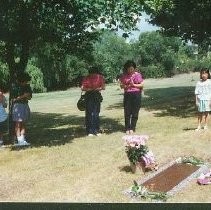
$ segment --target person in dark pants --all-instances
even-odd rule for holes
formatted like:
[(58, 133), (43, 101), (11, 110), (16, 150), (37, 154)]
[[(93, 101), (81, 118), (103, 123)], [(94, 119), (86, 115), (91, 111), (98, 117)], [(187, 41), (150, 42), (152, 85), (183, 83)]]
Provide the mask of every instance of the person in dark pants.
[(128, 60), (124, 65), (123, 74), (120, 78), (120, 87), (124, 89), (124, 110), (125, 124), (125, 128), (126, 134), (132, 134), (135, 132), (140, 108), (141, 106), (141, 95), (143, 87), (143, 79), (142, 75), (138, 71), (136, 67), (136, 63), (134, 61)]
[(85, 115), (86, 131), (88, 136), (92, 136), (97, 135), (97, 136), (101, 135), (100, 130), (100, 120), (99, 116), (101, 103), (103, 99), (100, 91), (105, 89), (105, 81), (103, 76), (99, 73), (98, 68), (99, 67), (91, 67), (89, 70), (89, 75), (84, 78), (83, 77), (81, 88), (82, 91), (86, 91), (85, 96), (86, 106)]

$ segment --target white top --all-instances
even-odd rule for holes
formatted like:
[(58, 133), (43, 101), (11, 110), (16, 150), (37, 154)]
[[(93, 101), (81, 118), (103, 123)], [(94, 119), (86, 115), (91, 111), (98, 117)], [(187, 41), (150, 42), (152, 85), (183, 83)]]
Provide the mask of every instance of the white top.
[(208, 79), (205, 81), (201, 80), (197, 82), (195, 90), (195, 95), (197, 95), (198, 99), (203, 100), (211, 100), (211, 80), (209, 79)]

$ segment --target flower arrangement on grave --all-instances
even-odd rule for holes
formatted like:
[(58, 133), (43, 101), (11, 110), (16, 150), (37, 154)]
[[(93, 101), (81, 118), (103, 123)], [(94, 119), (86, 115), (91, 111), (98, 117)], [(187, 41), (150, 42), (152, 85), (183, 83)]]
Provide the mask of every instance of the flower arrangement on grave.
[(162, 192), (156, 192), (148, 190), (147, 188), (141, 185), (137, 185), (139, 184), (135, 181), (134, 180), (134, 184), (131, 189), (130, 193), (132, 197), (140, 197), (141, 199), (148, 200), (148, 199), (153, 200), (159, 200), (165, 202), (166, 202), (169, 197), (170, 196), (166, 194), (168, 193)]
[[(204, 161), (198, 158), (193, 156), (189, 156), (189, 157), (186, 156), (182, 158), (182, 163), (189, 164), (197, 166), (204, 165), (205, 163)], [(201, 185), (206, 185), (211, 184), (211, 169), (206, 173), (201, 173), (197, 179), (197, 183)]]
[(150, 169), (150, 170), (154, 169), (157, 170), (157, 165), (155, 161), (154, 155), (153, 155), (152, 151), (149, 150), (147, 145), (146, 144), (149, 138), (149, 136), (145, 135), (127, 135), (123, 137), (123, 139), (125, 142), (125, 150), (128, 158), (131, 164), (132, 163), (134, 165), (140, 164), (144, 164), (145, 169)]

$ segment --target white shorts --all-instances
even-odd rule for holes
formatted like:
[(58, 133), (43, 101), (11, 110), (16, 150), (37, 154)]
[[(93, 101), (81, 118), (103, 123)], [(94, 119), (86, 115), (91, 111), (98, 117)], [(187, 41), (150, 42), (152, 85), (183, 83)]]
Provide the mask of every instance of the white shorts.
[(198, 110), (200, 112), (207, 112), (211, 111), (211, 101), (209, 100), (201, 100), (199, 101)]

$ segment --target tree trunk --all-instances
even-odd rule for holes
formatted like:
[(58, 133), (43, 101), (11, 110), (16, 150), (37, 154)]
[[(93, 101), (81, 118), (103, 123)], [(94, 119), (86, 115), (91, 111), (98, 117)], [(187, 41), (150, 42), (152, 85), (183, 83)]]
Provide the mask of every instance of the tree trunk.
[(17, 45), (14, 43), (6, 43), (6, 61), (8, 65), (9, 68), (10, 78), (11, 81), (14, 81), (15, 77), (15, 75), (19, 72), (24, 72), (26, 68), (28, 62), (29, 54), (29, 41), (24, 41), (20, 44), (21, 46), (19, 54), (21, 54), (17, 57), (19, 57), (19, 62), (15, 62), (15, 50), (18, 45)]

